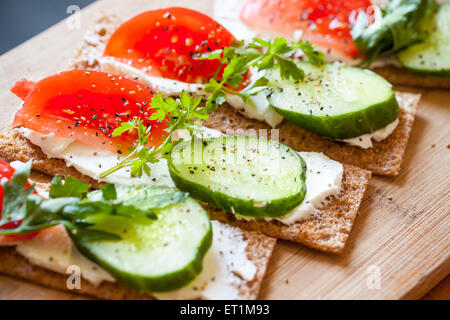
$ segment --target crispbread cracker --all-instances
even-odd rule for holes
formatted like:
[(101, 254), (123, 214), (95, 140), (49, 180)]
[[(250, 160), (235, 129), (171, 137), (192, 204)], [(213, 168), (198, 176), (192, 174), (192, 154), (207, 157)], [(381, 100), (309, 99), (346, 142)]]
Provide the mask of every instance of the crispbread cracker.
[[(14, 247), (0, 247), (0, 273), (27, 280), (42, 285), (72, 293), (86, 295), (102, 299), (155, 299), (150, 294), (146, 294), (136, 291), (117, 283), (103, 282), (99, 286), (95, 286), (88, 281), (82, 280), (80, 289), (74, 290), (68, 289), (66, 282), (68, 277), (32, 264), (25, 258), (16, 251)], [(276, 242), (276, 239), (264, 235), (260, 233), (248, 231), (242, 231), (247, 245), (247, 256), (249, 260), (253, 262), (257, 270), (255, 276), (252, 281), (247, 281), (243, 284), (239, 285), (238, 290), (240, 297), (245, 300), (252, 300), (257, 299), (268, 264)]]
[(450, 89), (450, 77), (443, 77), (424, 75), (420, 75), (413, 72), (407, 69), (393, 66), (385, 66), (383, 67), (379, 67), (372, 69), (374, 71), (382, 76), (392, 84), (422, 88)]
[[(394, 132), (386, 139), (380, 142), (374, 142), (374, 148), (364, 149), (328, 139), (298, 127), (285, 120), (278, 127), (281, 141), (298, 151), (311, 151), (322, 152), (331, 158), (340, 162), (354, 165), (369, 170), (378, 175), (394, 176), (399, 174), (404, 152), (409, 138), (420, 98), (420, 94), (402, 93), (396, 92), (400, 107), (400, 123)], [(72, 67), (79, 68), (100, 70), (98, 59), (102, 54), (106, 42), (121, 21), (116, 15), (102, 15), (96, 22), (94, 28), (86, 34), (85, 38), (72, 63)], [(260, 121), (246, 118), (225, 103), (218, 110), (211, 114), (211, 118), (205, 121), (204, 125), (224, 132), (228, 129), (270, 129), (269, 125)]]
[(115, 15), (111, 14), (101, 14), (96, 20), (93, 29), (88, 31), (85, 35), (83, 42), (70, 65), (71, 68), (100, 70), (100, 67), (98, 59), (102, 54), (107, 41), (113, 32), (121, 22), (121, 19)]
[[(323, 209), (305, 222), (300, 222), (288, 227), (279, 223), (269, 222), (252, 222), (241, 225), (247, 229), (252, 230), (260, 230), (267, 234), (281, 238), (303, 243), (314, 248), (324, 251), (336, 253), (341, 253), (343, 250), (364, 193), (371, 175), (369, 171), (349, 165), (344, 165), (343, 186), (341, 194), (328, 200)], [(50, 175), (72, 176), (89, 183), (95, 188), (102, 184), (82, 174), (72, 167), (68, 167), (63, 160), (47, 158), (38, 147), (22, 136), (17, 129), (9, 129), (4, 134), (0, 134), (0, 156), (10, 161), (25, 161), (33, 160), (33, 168)], [(223, 214), (209, 207), (210, 214), (218, 220), (232, 222), (229, 218), (225, 219)], [(261, 228), (261, 224), (267, 225)]]
[(74, 168), (67, 166), (64, 160), (54, 158), (50, 159), (45, 155), (39, 147), (31, 143), (28, 139), (24, 138), (18, 130), (8, 127), (0, 135), (0, 157), (9, 161), (19, 161), (26, 162), (33, 159), (33, 169), (34, 169), (53, 176), (58, 174), (64, 177), (71, 176), (88, 184), (95, 188), (99, 187), (103, 184), (91, 178), (82, 174)]

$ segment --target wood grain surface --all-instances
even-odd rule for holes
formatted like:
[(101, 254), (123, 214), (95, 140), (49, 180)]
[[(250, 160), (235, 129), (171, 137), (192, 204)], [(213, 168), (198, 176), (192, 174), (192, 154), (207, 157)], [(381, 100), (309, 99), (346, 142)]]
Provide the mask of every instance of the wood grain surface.
[[(434, 90), (423, 91), (407, 88), (395, 88), (423, 94), (410, 141), (405, 156), (401, 174), (395, 178), (375, 177), (371, 180), (344, 254), (337, 256), (318, 252), (295, 243), (280, 241), (276, 248), (260, 295), (261, 299), (420, 299), (449, 274), (450, 266), (449, 251), (450, 201), (449, 196), (450, 174), (450, 92)], [(126, 18), (147, 9), (172, 5), (186, 6), (211, 14), (212, 1), (99, 0), (81, 12), (81, 28), (72, 29), (63, 21), (0, 57), (0, 97), (1, 127), (7, 125), (20, 102), (9, 90), (13, 83), (23, 77), (36, 80), (65, 68), (73, 55), (85, 32), (90, 26), (95, 16), (102, 10), (108, 13), (116, 13)], [(0, 299), (82, 299), (82, 297), (45, 288), (6, 277), (0, 275)], [(447, 279), (426, 297), (448, 299), (449, 283)], [(371, 281), (378, 276), (380, 281)]]

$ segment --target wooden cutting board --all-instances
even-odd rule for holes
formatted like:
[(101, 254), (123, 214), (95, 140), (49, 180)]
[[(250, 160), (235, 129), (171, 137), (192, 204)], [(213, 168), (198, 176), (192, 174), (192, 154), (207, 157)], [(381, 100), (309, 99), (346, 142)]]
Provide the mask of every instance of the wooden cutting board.
[[(450, 203), (449, 193), (450, 179), (450, 91), (427, 90), (423, 91), (405, 88), (399, 88), (406, 91), (421, 92), (423, 96), (405, 157), (401, 174), (395, 178), (375, 177), (371, 180), (344, 254), (336, 256), (319, 252), (295, 243), (279, 241), (270, 264), (260, 295), (260, 299), (383, 299), (420, 298), (448, 274), (450, 269), (449, 249)], [(95, 16), (103, 10), (108, 13), (116, 13), (124, 17), (130, 17), (144, 10), (171, 5), (187, 6), (207, 13), (212, 13), (212, 1), (199, 1), (101, 0), (84, 9), (81, 14), (80, 28), (72, 29), (63, 21), (0, 57), (0, 97), (1, 127), (6, 126), (20, 102), (9, 90), (13, 83), (23, 77), (36, 80), (65, 68), (79, 45), (86, 30), (90, 27)], [(0, 299), (59, 298), (81, 297), (48, 289), (44, 289), (5, 277), (0, 277)], [(371, 281), (379, 276), (379, 286), (370, 286)]]

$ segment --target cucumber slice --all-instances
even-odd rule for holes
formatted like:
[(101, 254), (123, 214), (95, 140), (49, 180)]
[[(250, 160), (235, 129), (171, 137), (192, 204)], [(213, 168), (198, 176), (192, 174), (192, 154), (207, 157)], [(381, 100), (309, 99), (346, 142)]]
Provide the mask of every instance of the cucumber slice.
[(250, 217), (279, 217), (288, 213), (302, 202), (306, 192), (306, 165), (303, 159), (293, 149), (271, 140), (240, 136), (238, 137), (223, 137), (201, 140), (184, 141), (176, 145), (172, 152), (168, 162), (171, 176), (176, 185), (180, 190), (189, 192), (192, 197), (228, 211)]
[(397, 56), (402, 65), (411, 70), (420, 74), (439, 76), (450, 76), (450, 3), (446, 3), (440, 5), (432, 23), (427, 26), (425, 30), (429, 32), (429, 36), (425, 41), (413, 45), (398, 53)]
[[(212, 231), (209, 217), (203, 208), (193, 199), (187, 198), (184, 202), (178, 203), (165, 208), (158, 212), (156, 220), (151, 220), (144, 217), (132, 218), (119, 217), (102, 221), (96, 220), (103, 230), (120, 234), (123, 240), (115, 241), (80, 241), (75, 235), (71, 235), (78, 249), (87, 257), (101, 266), (120, 282), (129, 287), (139, 291), (148, 292), (157, 292), (174, 290), (183, 287), (196, 277), (202, 270), (203, 259), (212, 242)], [(175, 190), (161, 187), (142, 187), (120, 186), (117, 189), (117, 198), (124, 201), (128, 200), (134, 201), (140, 198), (158, 195), (165, 197)], [(96, 190), (89, 197), (93, 199), (101, 195)]]
[(306, 75), (303, 81), (286, 80), (280, 78), (279, 72), (273, 71), (269, 72), (267, 76), (269, 80), (268, 86), (272, 88), (268, 98), (270, 103), (278, 113), (296, 125), (321, 135), (335, 139), (349, 139), (373, 132), (386, 126), (397, 118), (398, 112), (398, 104), (390, 84), (380, 76), (368, 70), (352, 67), (346, 67), (339, 64), (328, 64), (321, 68), (316, 67), (307, 62), (298, 62), (301, 68), (305, 70)]

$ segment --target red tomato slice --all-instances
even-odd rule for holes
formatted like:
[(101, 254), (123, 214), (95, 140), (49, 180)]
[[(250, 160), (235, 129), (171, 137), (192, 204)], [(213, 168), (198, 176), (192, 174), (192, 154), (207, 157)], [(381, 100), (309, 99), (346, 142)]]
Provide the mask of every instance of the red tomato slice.
[(358, 50), (352, 39), (350, 32), (356, 19), (359, 10), (365, 10), (372, 4), (370, 0), (354, 0), (350, 1), (332, 0), (247, 0), (242, 9), (240, 17), (242, 21), (251, 27), (257, 29), (271, 31), (291, 36), (297, 30), (303, 30), (303, 38), (307, 39), (323, 48), (339, 52), (348, 56), (353, 57), (358, 54)]
[[(36, 233), (30, 233), (32, 234), (18, 235), (0, 235), (0, 245), (13, 244), (27, 240), (32, 238), (38, 234)], [(0, 180), (6, 178), (10, 180), (15, 170), (6, 162), (0, 160)], [(20, 225), (21, 221), (13, 221), (6, 224), (0, 226), (0, 229), (7, 229), (16, 227)], [(3, 208), (3, 189), (0, 185), (0, 218), (1, 216), (1, 212)], [(28, 183), (26, 187), (27, 187), (31, 184)]]
[(12, 235), (0, 235), (0, 246), (3, 245), (12, 245), (20, 243), (31, 239), (35, 237), (39, 232), (35, 232), (35, 233), (26, 234)]
[(32, 90), (36, 84), (35, 82), (27, 80), (28, 79), (20, 79), (11, 89), (11, 91), (22, 100), (25, 100), (28, 95)]
[(211, 18), (197, 11), (178, 7), (147, 11), (123, 23), (113, 34), (106, 45), (104, 55), (116, 58), (130, 64), (134, 67), (145, 71), (150, 75), (192, 83), (200, 83), (207, 82), (214, 74), (219, 66), (218, 60), (197, 60), (193, 59), (194, 54), (217, 50), (230, 45), (236, 39), (227, 29)]
[(143, 118), (146, 125), (151, 125), (151, 132), (150, 145), (159, 145), (162, 140), (162, 130), (167, 126), (162, 122), (144, 120), (155, 111), (150, 106), (152, 100), (153, 92), (135, 81), (101, 72), (81, 70), (70, 70), (52, 75), (35, 83), (25, 80), (17, 82), (11, 91), (23, 99), (24, 103), (16, 114), (14, 121), (14, 126), (23, 126), (32, 130), (46, 134), (55, 133), (56, 136), (73, 138), (88, 145), (121, 153), (126, 151), (126, 147), (131, 145), (135, 141), (136, 135), (127, 133), (118, 137), (111, 137), (112, 132), (122, 123), (136, 117)]

